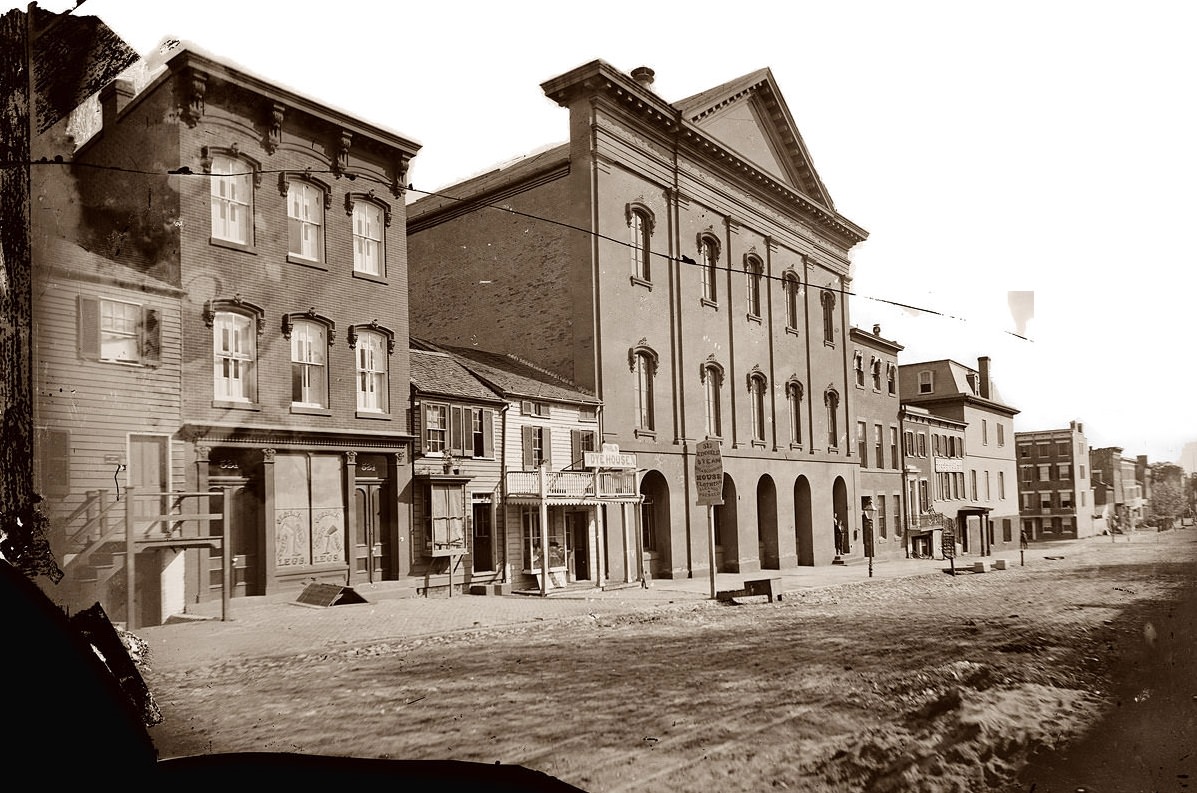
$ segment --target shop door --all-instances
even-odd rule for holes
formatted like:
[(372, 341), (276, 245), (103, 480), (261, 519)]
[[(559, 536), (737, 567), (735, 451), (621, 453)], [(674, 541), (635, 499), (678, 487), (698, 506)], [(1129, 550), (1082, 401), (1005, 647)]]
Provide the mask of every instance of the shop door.
[(589, 524), (587, 512), (572, 512), (567, 514), (568, 532), (568, 540), (573, 561), (573, 580), (587, 580), (591, 578), (589, 567)]
[[(229, 538), (232, 570), (231, 597), (264, 595), (265, 568), (262, 548), (264, 540), (260, 504), (250, 490), (248, 480), (243, 477), (210, 477), (209, 486), (215, 496), (210, 500), (211, 512), (220, 513), (225, 509), (223, 494), (225, 486), (232, 488), (228, 515), (210, 524), (210, 534)], [(220, 549), (210, 549), (209, 588), (214, 597), (221, 594), (223, 557)]]
[(472, 548), (473, 568), (474, 572), (488, 572), (494, 570), (492, 530), (491, 523), (491, 502), (474, 502), (472, 508), (472, 523), (473, 543)]
[(359, 480), (355, 484), (355, 505), (356, 523), (354, 535), (352, 570), (355, 582), (374, 582), (390, 578), (391, 551), (389, 538), (384, 526), (382, 504), (383, 483)]

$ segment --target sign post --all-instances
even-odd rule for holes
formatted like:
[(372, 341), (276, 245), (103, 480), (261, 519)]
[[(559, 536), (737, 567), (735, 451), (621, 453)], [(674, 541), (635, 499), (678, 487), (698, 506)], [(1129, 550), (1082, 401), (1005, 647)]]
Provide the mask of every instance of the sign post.
[(710, 580), (710, 596), (713, 600), (717, 597), (716, 580), (716, 567), (715, 534), (712, 507), (723, 504), (723, 467), (719, 442), (712, 440), (705, 440), (697, 443), (695, 461), (695, 478), (697, 493), (697, 505), (707, 507), (707, 522)]

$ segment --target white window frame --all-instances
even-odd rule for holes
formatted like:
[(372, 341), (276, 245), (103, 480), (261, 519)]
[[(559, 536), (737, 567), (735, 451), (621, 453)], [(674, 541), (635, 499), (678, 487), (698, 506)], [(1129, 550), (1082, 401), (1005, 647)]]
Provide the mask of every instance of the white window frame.
[(211, 215), (211, 235), (213, 239), (244, 245), (252, 245), (253, 211), (253, 168), (245, 161), (226, 155), (214, 154), (210, 165)]
[[(291, 332), (292, 396), (292, 406), (304, 408), (328, 408), (328, 393), (329, 380), (328, 373), (328, 328), (320, 323), (308, 320), (295, 320)], [(317, 382), (313, 375), (319, 375), (323, 382)], [(299, 393), (294, 390), (298, 384)]]
[(357, 410), (361, 412), (384, 414), (389, 412), (387, 339), (383, 334), (372, 331), (359, 331), (355, 345)]
[(99, 360), (106, 362), (137, 364), (141, 362), (143, 309), (140, 304), (124, 301), (102, 298), (98, 300), (99, 322)]
[(366, 200), (354, 201), (352, 221), (354, 272), (379, 277), (384, 277), (386, 272), (385, 263), (385, 214), (383, 208)]
[(229, 311), (219, 311), (214, 313), (212, 320), (214, 373), (213, 400), (251, 404), (256, 401), (256, 322), (254, 318), (245, 314)]
[(324, 225), (325, 191), (317, 185), (301, 179), (290, 179), (287, 184), (288, 256), (312, 262), (321, 263), (324, 259)]

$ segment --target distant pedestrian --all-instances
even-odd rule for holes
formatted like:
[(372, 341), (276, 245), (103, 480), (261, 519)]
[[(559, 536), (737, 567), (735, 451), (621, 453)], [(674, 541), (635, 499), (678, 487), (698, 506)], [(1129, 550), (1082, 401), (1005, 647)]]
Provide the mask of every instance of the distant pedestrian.
[(833, 528), (835, 549), (835, 553), (837, 556), (841, 555), (844, 551), (843, 535), (839, 519), (835, 518)]
[(1020, 531), (1020, 548), (1024, 550), (1028, 548), (1028, 539), (1025, 528)]

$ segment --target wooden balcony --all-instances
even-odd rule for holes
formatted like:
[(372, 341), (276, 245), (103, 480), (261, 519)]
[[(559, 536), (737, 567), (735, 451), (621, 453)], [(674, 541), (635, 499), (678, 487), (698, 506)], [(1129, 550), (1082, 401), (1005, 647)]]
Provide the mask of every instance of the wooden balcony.
[(512, 503), (539, 503), (543, 499), (546, 503), (566, 505), (577, 504), (595, 504), (611, 502), (633, 503), (639, 500), (635, 472), (631, 470), (593, 471), (580, 470), (550, 471), (541, 469), (532, 471), (511, 471), (506, 474), (506, 499)]

